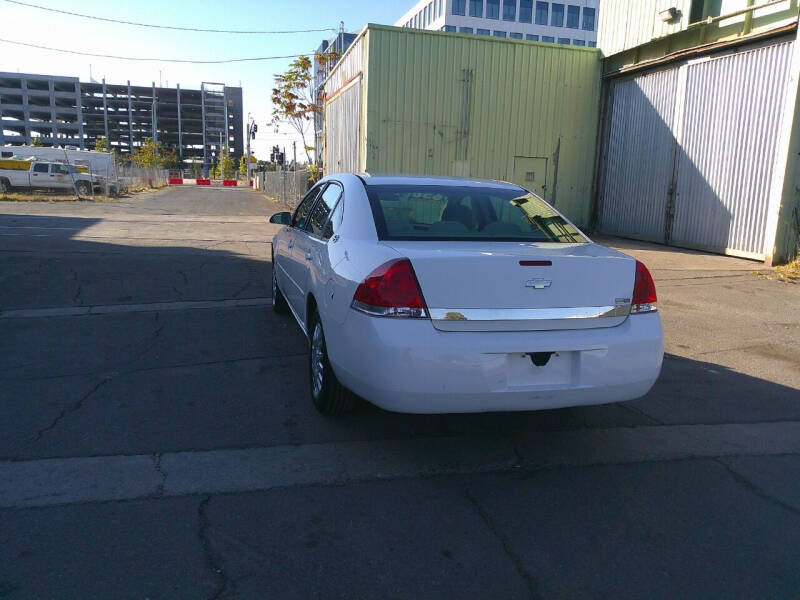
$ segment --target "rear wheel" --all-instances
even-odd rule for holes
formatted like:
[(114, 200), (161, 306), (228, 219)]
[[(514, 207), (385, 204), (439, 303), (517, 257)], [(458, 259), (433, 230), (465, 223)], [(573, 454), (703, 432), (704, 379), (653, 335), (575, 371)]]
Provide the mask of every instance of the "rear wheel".
[(272, 261), (272, 271), (271, 282), (272, 298), (271, 300), (273, 311), (279, 314), (284, 314), (288, 313), (288, 305), (285, 298), (279, 289), (277, 284), (276, 269), (273, 254)]
[(351, 411), (355, 406), (355, 396), (337, 380), (328, 358), (323, 327), (316, 309), (309, 323), (310, 340), (309, 371), (312, 400), (316, 409), (322, 414), (334, 416)]
[(7, 181), (3, 179), (0, 179), (0, 194), (4, 194), (10, 191), (10, 187)]
[(91, 190), (90, 186), (87, 182), (83, 181), (79, 181), (76, 186), (78, 195), (82, 197), (88, 196), (91, 194)]

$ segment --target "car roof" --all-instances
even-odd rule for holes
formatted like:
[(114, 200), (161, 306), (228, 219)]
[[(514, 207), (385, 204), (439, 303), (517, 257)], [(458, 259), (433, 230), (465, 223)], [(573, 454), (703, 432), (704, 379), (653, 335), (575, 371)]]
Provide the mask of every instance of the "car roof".
[(511, 190), (522, 190), (522, 186), (506, 182), (495, 180), (446, 176), (416, 175), (390, 174), (381, 174), (359, 173), (358, 175), (367, 187), (374, 185), (417, 185), (463, 187), (481, 187), (489, 185), (496, 188), (503, 188)]

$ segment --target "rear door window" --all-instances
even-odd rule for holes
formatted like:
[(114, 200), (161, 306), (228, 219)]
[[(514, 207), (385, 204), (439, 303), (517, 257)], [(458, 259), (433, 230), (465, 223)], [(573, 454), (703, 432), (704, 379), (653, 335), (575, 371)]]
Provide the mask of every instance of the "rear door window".
[(502, 187), (489, 184), (477, 186), (420, 185), (411, 183), (395, 185), (369, 185), (368, 193), (379, 239), (396, 240), (526, 241), (531, 242), (582, 243), (588, 242), (577, 229), (540, 198), (522, 188)]
[(41, 173), (47, 173), (49, 168), (48, 164), (44, 164), (38, 163), (40, 164), (34, 164), (33, 169), (34, 172)]
[(329, 218), (342, 194), (342, 188), (337, 184), (331, 182), (320, 196), (319, 200), (313, 209), (308, 220), (307, 229), (313, 236), (324, 238), (325, 231)]
[(291, 226), (300, 229), (305, 229), (307, 224), (308, 216), (320, 191), (323, 189), (324, 185), (320, 184), (311, 189), (306, 195), (298, 206), (293, 216)]

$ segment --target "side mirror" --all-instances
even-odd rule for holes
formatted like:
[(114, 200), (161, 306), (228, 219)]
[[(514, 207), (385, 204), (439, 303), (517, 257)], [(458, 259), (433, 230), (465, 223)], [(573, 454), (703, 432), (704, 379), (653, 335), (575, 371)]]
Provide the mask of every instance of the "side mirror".
[(292, 215), (288, 212), (282, 212), (274, 214), (270, 217), (269, 222), (274, 224), (289, 225), (291, 224)]

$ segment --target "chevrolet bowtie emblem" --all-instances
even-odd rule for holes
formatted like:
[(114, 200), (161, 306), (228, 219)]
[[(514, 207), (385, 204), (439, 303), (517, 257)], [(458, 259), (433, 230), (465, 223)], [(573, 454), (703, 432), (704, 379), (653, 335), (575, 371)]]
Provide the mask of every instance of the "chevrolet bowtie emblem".
[(530, 288), (537, 289), (543, 289), (551, 287), (552, 282), (551, 280), (539, 279), (528, 280), (525, 284), (525, 286)]

